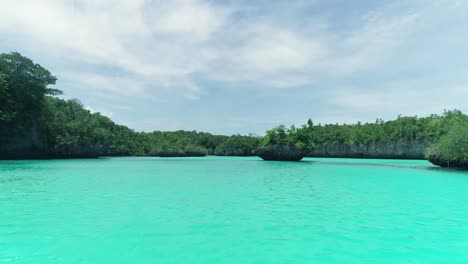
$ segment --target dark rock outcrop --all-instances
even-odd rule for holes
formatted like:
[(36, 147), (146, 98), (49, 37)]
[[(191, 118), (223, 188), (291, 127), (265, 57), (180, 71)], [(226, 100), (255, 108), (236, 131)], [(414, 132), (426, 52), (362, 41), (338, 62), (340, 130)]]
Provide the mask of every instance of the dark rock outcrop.
[(257, 156), (257, 155), (254, 150), (249, 149), (233, 147), (227, 147), (223, 150), (216, 150), (214, 153), (214, 155), (219, 156)]
[(468, 170), (468, 162), (452, 161), (448, 160), (444, 160), (435, 156), (432, 155), (428, 157), (428, 160), (433, 164), (441, 167), (448, 168), (456, 168), (461, 169)]
[(87, 145), (82, 145), (75, 142), (70, 142), (57, 145), (52, 147), (48, 145), (42, 136), (41, 131), (36, 122), (32, 122), (27, 126), (31, 129), (24, 130), (23, 133), (0, 139), (0, 159), (4, 160), (9, 159), (9, 160), (18, 159), (55, 159), (78, 158), (96, 158), (105, 154), (105, 149), (101, 144)]
[(0, 139), (0, 159), (18, 159), (39, 158), (44, 155), (45, 144), (41, 138), (40, 131), (36, 122), (31, 122), (33, 123), (25, 125), (30, 129), (24, 129), (22, 133), (15, 133), (11, 136), (5, 136)]
[(150, 156), (165, 157), (202, 157), (207, 155), (207, 152), (203, 151), (195, 151), (185, 150), (187, 151), (181, 150), (163, 150), (155, 152)]
[(70, 142), (64, 143), (54, 146), (52, 149), (48, 149), (46, 153), (50, 153), (51, 156), (59, 158), (97, 158), (100, 156), (105, 155), (106, 151), (105, 147), (100, 144), (95, 144), (83, 145), (76, 142)]
[(306, 152), (297, 148), (292, 144), (283, 144), (279, 145), (272, 145), (260, 148), (256, 152), (257, 155), (264, 160), (273, 161), (300, 161), (305, 156)]

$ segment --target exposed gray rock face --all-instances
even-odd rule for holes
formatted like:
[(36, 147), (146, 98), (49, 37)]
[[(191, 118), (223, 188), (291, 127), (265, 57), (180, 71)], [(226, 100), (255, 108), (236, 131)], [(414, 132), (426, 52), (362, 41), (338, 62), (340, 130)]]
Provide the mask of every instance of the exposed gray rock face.
[(53, 148), (46, 151), (47, 156), (47, 152), (51, 157), (62, 158), (96, 158), (105, 154), (105, 149), (102, 145), (98, 144), (92, 145), (81, 145), (75, 142), (68, 142), (70, 143), (62, 144), (58, 145)]
[(285, 145), (284, 143), (280, 145), (273, 145), (261, 148), (256, 151), (257, 155), (264, 160), (275, 161), (300, 161), (304, 157), (306, 153), (304, 151), (297, 148), (292, 144)]
[(307, 153), (306, 157), (333, 157), (356, 158), (376, 158), (399, 159), (424, 159), (425, 150), (431, 142), (427, 139), (423, 140), (415, 141), (411, 143), (401, 142), (383, 142), (366, 144), (342, 144), (338, 143), (325, 145), (316, 148)]
[(29, 130), (24, 134), (16, 134), (12, 137), (6, 138), (2, 138), (0, 144), (0, 159), (10, 159), (33, 158), (39, 158), (43, 154), (45, 147), (44, 143), (41, 139), (40, 133), (37, 124), (33, 123), (30, 130)]
[(0, 143), (0, 159), (37, 159), (60, 158), (96, 158), (105, 153), (105, 149), (99, 144), (86, 146), (80, 145), (74, 142), (59, 145), (52, 148), (48, 146), (43, 139), (39, 128), (37, 124), (33, 122), (30, 126), (30, 130), (23, 134), (18, 134), (12, 137), (2, 139)]

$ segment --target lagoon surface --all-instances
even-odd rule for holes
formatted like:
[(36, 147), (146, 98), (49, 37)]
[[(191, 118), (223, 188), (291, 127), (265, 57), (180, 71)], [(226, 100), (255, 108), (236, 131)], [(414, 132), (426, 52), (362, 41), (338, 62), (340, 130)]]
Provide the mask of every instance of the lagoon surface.
[(308, 159), (298, 163), (280, 162), (266, 162), (254, 157), (206, 157), (202, 158), (107, 158), (92, 160), (0, 161), (0, 263), (185, 263), (446, 263), (468, 263), (468, 172), (442, 170), (425, 161), (404, 160)]

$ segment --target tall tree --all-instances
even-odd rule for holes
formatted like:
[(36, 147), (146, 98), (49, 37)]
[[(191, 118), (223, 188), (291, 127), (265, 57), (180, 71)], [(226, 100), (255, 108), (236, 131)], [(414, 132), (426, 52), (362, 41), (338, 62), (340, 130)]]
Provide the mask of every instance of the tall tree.
[(25, 119), (33, 117), (39, 113), (44, 101), (45, 95), (55, 95), (62, 94), (60, 90), (50, 88), (47, 86), (55, 84), (56, 78), (47, 70), (38, 64), (36, 64), (28, 58), (21, 55), (20, 53), (14, 52), (15, 53), (0, 54), (0, 106), (1, 120), (8, 121), (16, 119)]

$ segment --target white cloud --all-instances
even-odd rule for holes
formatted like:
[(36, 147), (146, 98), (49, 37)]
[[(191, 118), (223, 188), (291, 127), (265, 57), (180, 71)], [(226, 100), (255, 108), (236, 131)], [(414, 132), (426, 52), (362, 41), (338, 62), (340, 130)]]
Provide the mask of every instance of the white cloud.
[(95, 74), (84, 74), (79, 76), (79, 83), (85, 87), (94, 89), (95, 91), (99, 91), (121, 95), (125, 96), (138, 95), (144, 95), (145, 88), (144, 84), (133, 79), (120, 76), (112, 77)]
[(195, 40), (200, 41), (209, 39), (212, 34), (221, 29), (229, 12), (225, 9), (218, 8), (211, 5), (209, 3), (195, 0), (178, 0), (174, 1), (164, 1), (157, 5), (150, 5), (146, 12), (149, 26), (155, 33), (187, 35), (191, 41)]
[(307, 39), (292, 32), (270, 28), (268, 29), (262, 29), (249, 39), (241, 51), (240, 60), (244, 63), (252, 70), (256, 70), (264, 72), (276, 72), (286, 70), (300, 70), (307, 67), (325, 54), (325, 48), (317, 41), (311, 39)]
[[(157, 3), (130, 0), (124, 1), (95, 1), (83, 0), (67, 1), (43, 0), (33, 1), (23, 0), (5, 1), (0, 2), (0, 31), (20, 40), (20, 44), (47, 54), (55, 55), (62, 60), (72, 60), (110, 67), (117, 67), (129, 73), (146, 78), (153, 78), (160, 82), (171, 83), (166, 79), (186, 79), (188, 75), (201, 69), (213, 57), (215, 52), (203, 46), (200, 41), (206, 39), (222, 26), (226, 13), (204, 2), (192, 0)], [(179, 84), (190, 83), (190, 81), (176, 82)], [(192, 85), (186, 89), (193, 91)], [(103, 80), (90, 80), (94, 82)]]
[[(333, 17), (320, 16), (321, 10), (314, 9), (319, 1), (303, 1), (284, 4), (273, 3), (267, 7), (253, 1), (229, 2), (202, 0), (76, 0), (72, 1), (52, 0), (0, 0), (0, 35), (20, 50), (52, 60), (46, 63), (54, 66), (53, 72), (66, 83), (89, 94), (105, 94), (109, 96), (156, 98), (161, 95), (176, 94), (183, 100), (196, 100), (206, 95), (205, 85), (212, 81), (222, 90), (224, 84), (247, 89), (301, 88), (304, 96), (324, 96), (322, 102), (330, 108), (334, 107), (361, 114), (371, 108), (372, 116), (397, 112), (408, 113), (417, 108), (424, 112), (436, 112), (462, 104), (467, 85), (462, 68), (467, 59), (468, 31), (464, 23), (468, 10), (468, 4), (464, 1), (429, 2), (418, 0), (399, 2), (387, 2), (380, 6), (348, 13), (341, 10)], [(306, 14), (304, 10), (313, 10)]]
[(113, 114), (112, 112), (104, 110), (97, 110), (89, 106), (85, 106), (84, 108), (92, 113), (100, 113), (102, 115), (106, 116), (110, 118), (112, 118)]
[[(278, 87), (305, 85), (314, 82), (318, 75), (334, 73), (352, 73), (373, 66), (391, 54), (391, 49), (399, 44), (402, 38), (411, 33), (412, 26), (419, 15), (415, 13), (395, 14), (388, 15), (386, 10), (365, 14), (361, 26), (344, 35), (325, 30), (324, 23), (304, 25), (300, 28), (279, 21), (274, 23), (261, 17), (252, 17), (245, 21), (234, 19), (236, 8), (232, 6), (222, 7), (211, 2), (195, 0), (159, 1), (127, 0), (114, 1), (108, 0), (97, 1), (85, 0), (66, 1), (52, 0), (2, 0), (0, 12), (0, 32), (7, 32), (10, 36), (20, 39), (23, 45), (35, 47), (44, 53), (54, 54), (62, 60), (71, 59), (108, 67), (117, 67), (139, 78), (153, 78), (156, 82), (184, 86), (192, 98), (196, 83), (192, 78), (193, 74), (202, 73), (204, 78), (236, 82), (247, 81), (257, 84)], [(96, 83), (100, 80), (89, 80)]]
[(466, 100), (468, 97), (468, 84), (457, 85), (445, 84), (442, 89), (440, 84), (433, 84), (429, 86), (425, 85), (423, 90), (419, 88), (423, 85), (417, 82), (410, 82), (402, 86), (382, 85), (379, 90), (372, 89), (352, 88), (340, 89), (333, 91), (326, 101), (330, 104), (331, 108), (340, 109), (344, 109), (353, 116), (359, 116), (371, 121), (378, 117), (389, 119), (394, 118), (397, 114), (425, 116), (435, 113), (440, 113), (445, 109), (457, 109), (466, 111)]

